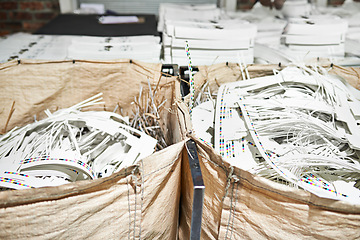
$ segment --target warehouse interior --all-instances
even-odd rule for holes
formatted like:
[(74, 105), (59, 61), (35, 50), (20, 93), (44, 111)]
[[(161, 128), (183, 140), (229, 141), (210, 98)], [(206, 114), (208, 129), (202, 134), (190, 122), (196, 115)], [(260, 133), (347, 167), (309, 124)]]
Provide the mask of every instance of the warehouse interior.
[(0, 239), (298, 239), (360, 239), (360, 0), (152, 0), (0, 0)]

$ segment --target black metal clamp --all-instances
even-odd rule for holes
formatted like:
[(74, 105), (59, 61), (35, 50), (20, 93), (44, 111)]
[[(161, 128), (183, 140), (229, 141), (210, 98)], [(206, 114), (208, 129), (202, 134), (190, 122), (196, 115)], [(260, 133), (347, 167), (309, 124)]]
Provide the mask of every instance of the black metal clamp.
[(196, 143), (191, 139), (186, 142), (188, 152), (188, 156), (191, 173), (193, 184), (193, 204), (191, 221), (190, 240), (196, 240), (200, 239), (201, 229), (202, 218), (203, 206), (204, 195), (205, 191), (205, 187), (202, 176), (199, 160), (196, 148)]

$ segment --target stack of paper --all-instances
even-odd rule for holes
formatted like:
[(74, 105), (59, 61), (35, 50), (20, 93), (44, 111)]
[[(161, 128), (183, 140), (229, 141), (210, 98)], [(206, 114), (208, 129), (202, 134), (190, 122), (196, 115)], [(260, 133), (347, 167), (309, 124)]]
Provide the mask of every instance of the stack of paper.
[(282, 63), (287, 64), (291, 62), (306, 62), (318, 59), (327, 59), (333, 63), (343, 65), (349, 65), (358, 64), (359, 61), (349, 59), (345, 49), (345, 41), (348, 30), (348, 21), (335, 15), (324, 14), (322, 15), (310, 15), (309, 17), (297, 18), (289, 18), (286, 26), (282, 35), (280, 44), (274, 44), (273, 42), (257, 41), (255, 48), (255, 57), (257, 62), (264, 61), (268, 63)]
[(70, 43), (70, 39), (69, 36), (63, 36), (41, 35), (33, 35), (26, 33), (15, 33), (15, 34), (4, 36), (2, 41), (0, 41), (0, 62), (4, 62), (15, 59), (27, 59), (62, 60), (66, 58), (67, 52), (67, 48)]
[(185, 48), (188, 44), (193, 65), (209, 65), (220, 62), (234, 62), (253, 63), (253, 52), (254, 40), (257, 30), (256, 25), (238, 19), (234, 20), (202, 21), (174, 20), (165, 20), (165, 26), (163, 34), (163, 39), (164, 59), (165, 63), (172, 63), (182, 65), (187, 65), (188, 59)]
[(88, 59), (103, 60), (122, 59), (126, 58), (139, 60), (147, 62), (160, 62), (160, 52), (161, 50), (160, 37), (147, 35), (147, 36), (114, 37), (85, 37), (87, 36), (73, 38), (71, 44), (68, 49), (68, 58), (73, 59)]
[(327, 57), (325, 58), (341, 57), (345, 57), (345, 46), (344, 48), (345, 37), (348, 27), (347, 21), (336, 16), (322, 15), (317, 16), (313, 15), (309, 18), (295, 18), (289, 19), (283, 35), (283, 44), (287, 47), (287, 51), (292, 55), (303, 56), (308, 58)]
[(355, 1), (348, 0), (344, 2), (344, 3), (341, 7), (331, 8), (327, 8), (321, 9), (323, 13), (331, 14), (331, 15), (340, 17), (343, 19), (347, 20), (348, 24), (348, 30), (346, 34), (345, 47), (345, 57), (346, 65), (359, 66), (360, 64), (360, 3)]
[(29, 50), (20, 55), (19, 58), (26, 59), (30, 59), (53, 60), (60, 60), (67, 59), (67, 50), (71, 42), (72, 37), (63, 35), (34, 35), (38, 37), (37, 41), (30, 43), (31, 47)]
[(227, 12), (227, 17), (231, 19), (239, 19), (247, 21), (257, 26), (257, 32), (255, 42), (257, 43), (276, 44), (280, 44), (280, 38), (287, 23), (286, 19), (278, 17), (280, 12), (263, 6), (258, 1), (251, 10), (245, 11)]
[(142, 36), (120, 37), (94, 37), (78, 36), (56, 35), (34, 35), (26, 33), (15, 33), (17, 34), (8, 35), (0, 39), (0, 62), (6, 62), (15, 59), (29, 59), (52, 60), (81, 59), (98, 60), (105, 60), (122, 59), (126, 58), (148, 62), (153, 62), (158, 63), (160, 60), (160, 52), (161, 50), (160, 37), (156, 36)]
[(208, 20), (211, 21), (215, 21), (219, 19), (221, 15), (220, 10), (215, 4), (194, 4), (188, 5), (184, 4), (166, 3), (161, 3), (159, 6), (159, 16), (157, 30), (160, 32), (164, 32), (165, 20), (177, 20), (200, 21), (204, 21)]
[[(345, 50), (347, 54), (352, 55), (356, 55), (354, 56), (360, 57), (360, 12), (356, 12), (356, 13), (351, 14), (347, 19), (349, 23), (349, 30), (346, 36)], [(358, 7), (357, 11), (360, 11), (360, 3), (358, 3)]]

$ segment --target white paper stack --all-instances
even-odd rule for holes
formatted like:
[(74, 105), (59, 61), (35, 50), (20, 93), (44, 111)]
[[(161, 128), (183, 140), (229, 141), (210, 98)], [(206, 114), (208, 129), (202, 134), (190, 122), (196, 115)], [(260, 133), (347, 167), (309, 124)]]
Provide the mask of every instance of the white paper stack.
[(67, 50), (71, 42), (72, 36), (60, 35), (34, 35), (38, 37), (36, 41), (29, 44), (33, 46), (31, 46), (28, 51), (25, 52), (20, 55), (19, 58), (26, 59), (30, 59), (53, 60), (62, 60), (67, 59)]
[(219, 19), (221, 15), (220, 10), (215, 4), (194, 4), (188, 5), (184, 4), (166, 3), (160, 3), (159, 8), (159, 16), (157, 28), (158, 32), (164, 32), (165, 20), (177, 20), (200, 21), (204, 21), (208, 20), (211, 21), (215, 21)]
[(281, 38), (281, 42), (279, 45), (269, 44), (265, 42), (257, 42), (255, 49), (255, 58), (260, 59), (269, 63), (282, 63), (287, 64), (290, 62), (306, 62), (318, 59), (327, 59), (333, 63), (342, 65), (343, 64), (347, 65), (349, 63), (346, 58), (345, 51), (345, 41), (348, 28), (348, 22), (346, 20), (334, 15), (324, 14), (322, 15), (310, 15), (309, 17), (297, 18), (289, 18)]
[(322, 15), (313, 15), (309, 18), (293, 18), (289, 19), (282, 38), (284, 46), (288, 49), (285, 50), (291, 55), (307, 58), (343, 58), (345, 55), (345, 37), (348, 27), (347, 21), (336, 16)]
[(280, 12), (261, 5), (258, 1), (250, 11), (245, 11), (227, 12), (228, 18), (233, 19), (239, 19), (247, 21), (257, 26), (257, 32), (255, 42), (258, 43), (262, 43), (278, 45), (280, 44), (280, 39), (287, 22), (284, 18), (279, 17)]
[(356, 66), (360, 66), (360, 3), (350, 0), (346, 0), (341, 7), (331, 8), (330, 7), (321, 9), (322, 13), (340, 17), (348, 22), (348, 30), (346, 34), (345, 47), (345, 58), (343, 62), (347, 65)]
[(58, 36), (34, 35), (27, 33), (20, 33), (22, 32), (4, 36), (0, 44), (0, 62), (5, 62), (14, 59), (28, 58), (29, 59), (42, 59), (46, 60), (65, 59), (67, 54), (67, 48), (70, 43), (69, 38), (65, 36), (61, 37)]
[(360, 56), (360, 3), (356, 2), (350, 2), (352, 3), (348, 3), (344, 6), (344, 10), (346, 10), (346, 12), (342, 14), (338, 12), (334, 13), (334, 14), (338, 14), (347, 20), (349, 24), (349, 28), (347, 33), (346, 36), (345, 49), (346, 53), (350, 56), (355, 56), (359, 58)]
[(51, 60), (65, 60), (69, 59), (86, 60), (110, 60), (127, 58), (147, 62), (160, 62), (160, 57), (161, 45), (159, 36), (142, 36), (120, 37), (95, 37), (79, 36), (57, 35), (34, 35), (26, 33), (15, 33), (17, 34), (8, 35), (0, 39), (0, 62), (6, 62), (13, 59), (28, 59)]
[(131, 59), (140, 60), (146, 62), (154, 62), (156, 63), (160, 61), (160, 54), (161, 50), (160, 37), (147, 35), (145, 36), (115, 37), (88, 37), (84, 36), (72, 39), (71, 44), (68, 49), (68, 58), (73, 59), (87, 59), (102, 60), (123, 59), (127, 58)]
[(254, 41), (257, 31), (256, 25), (248, 23), (244, 20), (234, 20), (202, 21), (185, 21), (165, 20), (165, 26), (163, 34), (163, 39), (164, 59), (165, 63), (170, 63), (184, 65), (188, 65), (188, 59), (185, 48), (188, 44), (193, 65), (209, 65), (221, 62), (242, 62), (248, 64), (253, 62), (254, 53), (253, 51)]
[(360, 58), (360, 31), (358, 32), (354, 32), (350, 34), (347, 35), (346, 43), (345, 46), (345, 50), (349, 56), (355, 56), (359, 58)]

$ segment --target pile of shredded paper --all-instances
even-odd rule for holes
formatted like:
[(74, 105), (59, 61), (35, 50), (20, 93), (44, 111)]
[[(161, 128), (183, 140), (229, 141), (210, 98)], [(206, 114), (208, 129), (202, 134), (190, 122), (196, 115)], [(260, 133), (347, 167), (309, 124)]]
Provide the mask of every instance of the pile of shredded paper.
[(304, 189), (322, 197), (343, 200), (355, 203), (360, 203), (360, 124), (360, 92), (338, 77), (320, 73), (323, 69), (316, 70), (305, 67), (289, 67), (274, 75), (234, 82), (221, 85), (218, 91), (216, 100), (211, 99), (200, 104), (193, 109), (192, 121), (196, 135), (204, 141), (213, 146), (218, 153), (227, 161), (233, 165), (259, 175), (287, 185)]
[(21, 189), (54, 186), (85, 179), (94, 179), (107, 176), (153, 153), (157, 140), (130, 126), (129, 119), (113, 112), (99, 111), (81, 111), (82, 108), (103, 103), (100, 94), (73, 106), (51, 113), (47, 110), (47, 118), (22, 127), (13, 129), (0, 137), (0, 186), (4, 189)]

